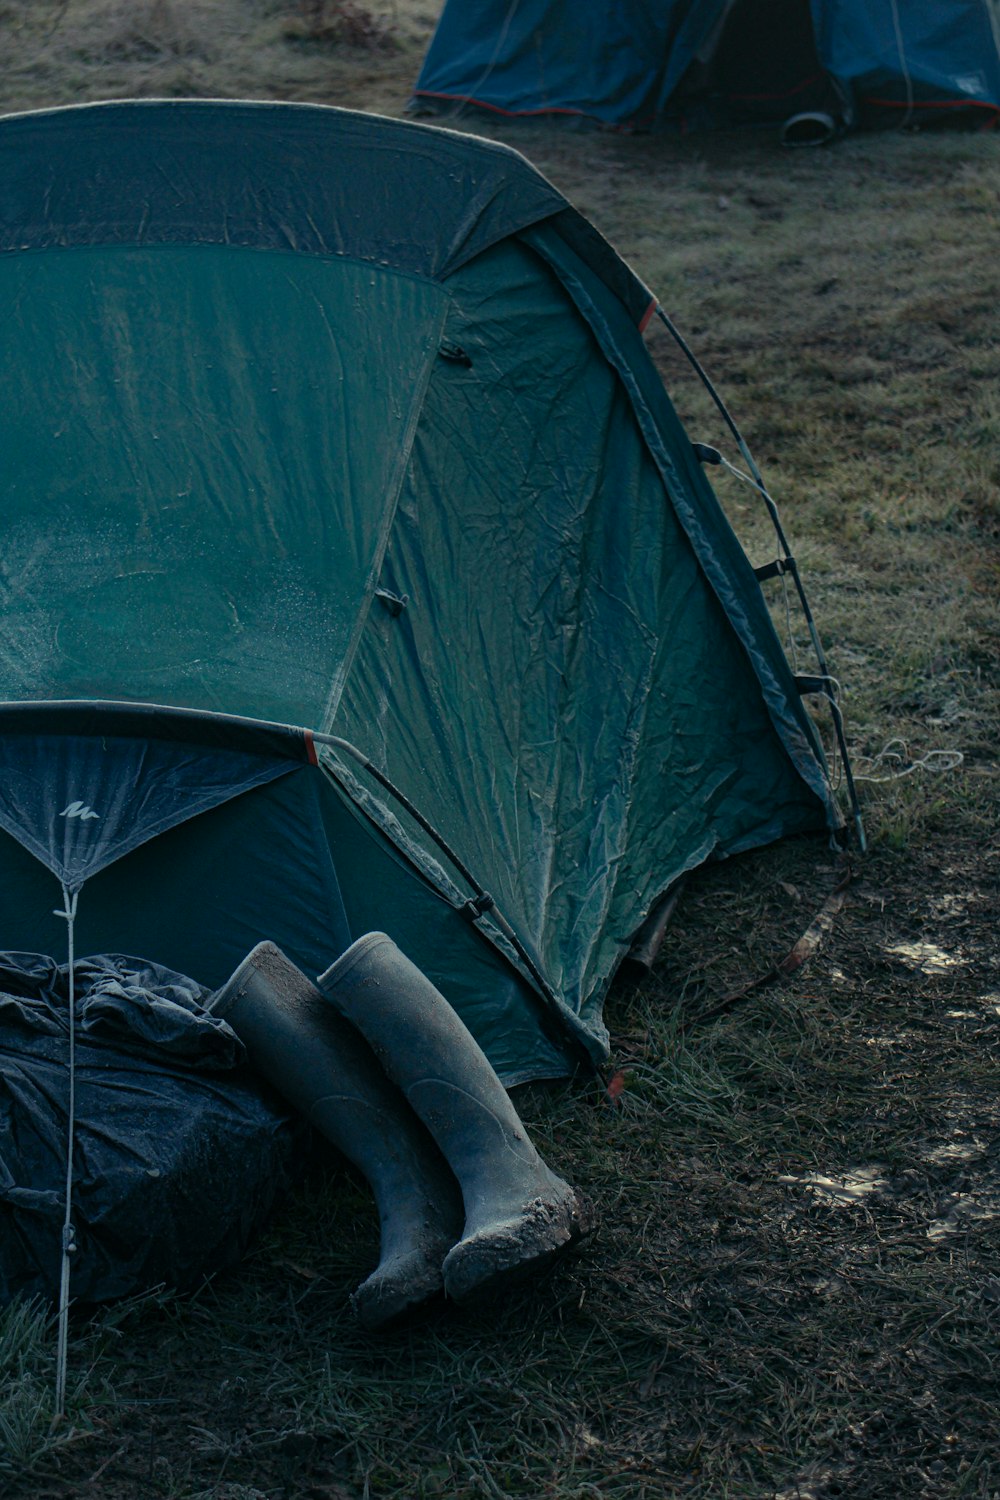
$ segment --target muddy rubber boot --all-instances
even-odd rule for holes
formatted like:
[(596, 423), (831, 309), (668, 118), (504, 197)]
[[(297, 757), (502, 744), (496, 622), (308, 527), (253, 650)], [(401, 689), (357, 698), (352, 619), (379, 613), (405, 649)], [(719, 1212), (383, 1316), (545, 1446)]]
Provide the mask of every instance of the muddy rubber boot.
[(433, 1136), (461, 1185), (466, 1215), (463, 1237), (444, 1259), (445, 1292), (456, 1301), (498, 1290), (514, 1279), (532, 1273), (592, 1227), (589, 1208), (574, 1188), (552, 1172), (538, 1155), (503, 1086), (474, 1038), (441, 993), (383, 932), (359, 938), (319, 979), (320, 987), (369, 1041), (387, 1074), (396, 1082)]
[(375, 1196), (381, 1227), (381, 1251), (379, 1265), (353, 1295), (352, 1305), (361, 1323), (372, 1329), (387, 1326), (442, 1291), (444, 1258), (461, 1233), (462, 1207), (457, 1183), (427, 1131), (380, 1066), (368, 1043), (275, 944), (265, 941), (254, 948), (227, 983), (211, 998), (210, 1011), (226, 1020), (245, 1045), (253, 1065), (365, 1175)]

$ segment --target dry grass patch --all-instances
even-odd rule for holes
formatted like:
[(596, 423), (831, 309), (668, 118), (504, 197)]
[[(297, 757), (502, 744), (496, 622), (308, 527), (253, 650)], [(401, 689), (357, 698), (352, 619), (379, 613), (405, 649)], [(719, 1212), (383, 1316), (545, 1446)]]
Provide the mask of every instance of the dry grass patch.
[(12, 110), (97, 99), (136, 97), (230, 97), (301, 100), (375, 108), (391, 113), (402, 107), (434, 18), (413, 0), (388, 0), (368, 6), (346, 0), (133, 0), (6, 0), (0, 7), (0, 108)]
[(299, 0), (295, 10), (282, 25), (282, 35), (299, 42), (354, 47), (370, 51), (391, 50), (395, 45), (395, 26), (391, 16), (377, 14), (348, 0)]

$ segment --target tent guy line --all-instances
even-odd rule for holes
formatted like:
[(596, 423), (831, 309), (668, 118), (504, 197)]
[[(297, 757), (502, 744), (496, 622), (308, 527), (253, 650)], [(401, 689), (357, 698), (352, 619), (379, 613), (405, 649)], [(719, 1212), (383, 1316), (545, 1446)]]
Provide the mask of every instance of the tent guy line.
[(77, 1250), (73, 1219), (73, 1189), (76, 1124), (76, 1011), (75, 988), (75, 923), (79, 892), (70, 893), (64, 883), (62, 889), (64, 906), (54, 914), (65, 920), (67, 935), (68, 1008), (67, 1103), (65, 1182), (65, 1198), (61, 1237), (60, 1281), (57, 1315), (57, 1342), (54, 1402), (55, 1416), (60, 1418), (65, 1415), (68, 1356), (70, 1293), (72, 1260)]

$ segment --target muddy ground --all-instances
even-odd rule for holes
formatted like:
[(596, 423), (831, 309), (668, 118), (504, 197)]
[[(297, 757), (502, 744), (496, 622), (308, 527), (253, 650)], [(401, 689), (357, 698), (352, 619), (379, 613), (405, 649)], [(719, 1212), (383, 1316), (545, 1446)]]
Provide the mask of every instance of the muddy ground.
[[(997, 137), (956, 133), (853, 138), (823, 153), (786, 153), (770, 135), (627, 138), (533, 127), (504, 133), (594, 218), (681, 321), (735, 410), (782, 506), (840, 680), (868, 832), (868, 854), (804, 840), (698, 873), (687, 888), (652, 976), (621, 978), (610, 997), (612, 1097), (592, 1082), (523, 1091), (522, 1108), (546, 1154), (595, 1198), (600, 1230), (542, 1283), (480, 1313), (445, 1311), (385, 1342), (358, 1333), (346, 1297), (371, 1264), (377, 1235), (365, 1189), (330, 1158), (320, 1158), (245, 1265), (188, 1299), (159, 1294), (74, 1327), (71, 1422), (49, 1431), (51, 1340), (37, 1325), (7, 1344), (0, 1479), (11, 1499), (360, 1500), (364, 1497), (737, 1497), (741, 1500), (999, 1496), (1000, 1175), (998, 885), (1000, 376)], [(0, 87), (6, 109), (141, 93), (290, 97), (402, 113), (434, 8), (403, 3), (372, 14), (368, 35), (312, 34), (330, 7), (209, 0), (141, 5), (5, 0), (0, 6)], [(664, 334), (652, 347), (694, 436), (719, 442), (705, 397), (686, 381)], [(722, 496), (756, 563), (774, 546), (744, 490), (734, 483)], [(773, 973), (806, 932), (816, 939), (805, 964)]]

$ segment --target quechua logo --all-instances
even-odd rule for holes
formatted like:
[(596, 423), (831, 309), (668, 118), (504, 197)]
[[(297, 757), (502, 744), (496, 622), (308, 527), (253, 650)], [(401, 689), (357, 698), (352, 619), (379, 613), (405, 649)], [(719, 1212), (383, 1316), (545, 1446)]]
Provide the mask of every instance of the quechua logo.
[(79, 819), (83, 821), (97, 819), (101, 816), (80, 800), (73, 800), (58, 816), (70, 819)]

